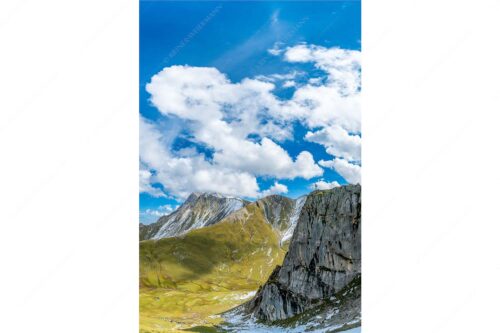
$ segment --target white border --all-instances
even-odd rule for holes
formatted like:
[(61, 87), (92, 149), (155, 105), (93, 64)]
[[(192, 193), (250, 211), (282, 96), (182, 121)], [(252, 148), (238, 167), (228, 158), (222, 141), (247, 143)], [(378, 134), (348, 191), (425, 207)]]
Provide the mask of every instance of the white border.
[(0, 135), (1, 157), (0, 176), (1, 198), (0, 220), (2, 224), (0, 247), (1, 262), (0, 285), (0, 332), (138, 332), (138, 175), (138, 1), (1, 1), (0, 14), (0, 72), (1, 80)]
[[(1, 1), (0, 14), (0, 153), (1, 223), (0, 332), (138, 332), (137, 262), (138, 52), (138, 1), (25, 1)], [(491, 332), (497, 330), (496, 314), (500, 295), (497, 191), (499, 180), (497, 121), (499, 106), (498, 27), (499, 6), (497, 1), (363, 1), (363, 313), (363, 332)]]
[(498, 332), (497, 312), (500, 295), (500, 263), (497, 191), (499, 183), (498, 130), (500, 92), (498, 82), (500, 53), (498, 40), (500, 3), (493, 1), (365, 1), (363, 5), (363, 107), (363, 333)]

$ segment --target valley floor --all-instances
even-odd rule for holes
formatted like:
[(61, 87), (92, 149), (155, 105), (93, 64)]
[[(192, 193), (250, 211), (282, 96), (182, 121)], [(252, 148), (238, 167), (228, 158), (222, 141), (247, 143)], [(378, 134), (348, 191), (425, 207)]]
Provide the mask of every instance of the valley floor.
[(210, 327), (219, 324), (224, 320), (217, 314), (228, 310), (250, 299), (256, 292), (251, 290), (229, 291), (204, 291), (196, 292), (162, 289), (158, 288), (154, 289), (141, 288), (140, 293), (140, 333), (149, 333), (185, 332), (194, 327), (204, 326), (203, 331), (210, 332)]
[(324, 319), (329, 319), (339, 311), (334, 308), (325, 311), (321, 311), (303, 323), (298, 323), (292, 327), (269, 326), (256, 323), (253, 319), (243, 317), (231, 311), (223, 315), (219, 315), (245, 302), (255, 295), (255, 291), (250, 290), (206, 291), (184, 291), (155, 288), (151, 289), (141, 288), (140, 293), (140, 333), (183, 333), (188, 332), (211, 333), (301, 333), (306, 331), (312, 333), (328, 333), (332, 332), (357, 333), (361, 332), (359, 317), (346, 324), (336, 325)]

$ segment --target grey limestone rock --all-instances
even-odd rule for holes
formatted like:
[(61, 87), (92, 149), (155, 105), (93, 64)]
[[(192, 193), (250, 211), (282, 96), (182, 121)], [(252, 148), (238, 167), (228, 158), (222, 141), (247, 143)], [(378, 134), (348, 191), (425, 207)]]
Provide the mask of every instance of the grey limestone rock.
[(291, 240), (289, 250), (281, 267), (277, 267), (268, 280), (259, 290), (254, 298), (245, 305), (246, 311), (253, 314), (259, 319), (270, 322), (289, 318), (299, 314), (329, 299), (345, 287), (355, 278), (361, 275), (361, 185), (347, 185), (328, 190), (311, 192), (302, 208), (298, 221)]

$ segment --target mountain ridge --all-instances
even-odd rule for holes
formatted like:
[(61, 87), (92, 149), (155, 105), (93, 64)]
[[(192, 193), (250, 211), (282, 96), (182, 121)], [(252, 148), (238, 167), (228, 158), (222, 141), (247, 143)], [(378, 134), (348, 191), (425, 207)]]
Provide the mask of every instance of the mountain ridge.
[(193, 192), (188, 197), (176, 210), (159, 218), (156, 222), (148, 225), (140, 223), (140, 240), (157, 239), (179, 236), (191, 230), (202, 228), (213, 224), (218, 223), (228, 216), (243, 208), (249, 204), (254, 203), (261, 209), (262, 209), (267, 222), (271, 224), (285, 239), (281, 239), (283, 243), (290, 239), (295, 224), (304, 201), (307, 195), (294, 199), (278, 194), (269, 195), (258, 199), (252, 202), (235, 196), (228, 196), (215, 192)]
[(198, 192), (194, 192), (188, 196), (185, 202), (174, 211), (161, 217), (154, 223), (147, 225), (140, 225), (140, 240), (155, 239), (182, 235), (191, 230), (197, 229), (217, 223), (227, 216), (250, 203), (250, 202), (241, 198), (229, 196), (225, 196), (219, 193), (207, 192), (202, 193)]
[[(330, 190), (318, 190), (293, 200), (281, 195), (271, 195), (246, 204), (219, 220), (214, 219), (211, 224), (188, 230), (175, 236), (140, 241), (140, 278), (142, 327), (162, 327), (166, 329), (189, 328), (198, 323), (203, 323), (208, 330), (216, 326), (223, 328), (225, 332), (254, 332), (257, 327), (261, 331), (281, 326), (303, 331), (323, 332), (331, 327), (335, 332), (360, 325), (360, 313), (361, 275), (360, 271), (361, 185), (347, 185)], [(208, 193), (192, 193), (184, 204), (192, 208), (196, 204), (228, 199), (221, 195)], [(180, 215), (178, 210), (166, 216)], [(173, 318), (167, 323), (160, 318)], [(189, 307), (189, 314), (182, 311)], [(200, 207), (213, 207), (209, 204)]]

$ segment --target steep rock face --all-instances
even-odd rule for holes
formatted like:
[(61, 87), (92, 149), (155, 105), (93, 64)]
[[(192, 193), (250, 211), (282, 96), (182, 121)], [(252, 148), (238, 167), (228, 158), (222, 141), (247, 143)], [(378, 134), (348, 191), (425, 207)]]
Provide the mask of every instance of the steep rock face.
[(262, 210), (264, 215), (266, 219), (276, 230), (283, 231), (287, 229), (289, 225), (289, 221), (296, 201), (280, 195), (270, 195), (268, 196), (256, 201), (256, 205)]
[(307, 196), (303, 196), (296, 199), (292, 199), (279, 195), (270, 195), (254, 202), (262, 210), (266, 219), (280, 235), (280, 244), (282, 245), (291, 239), (303, 206), (306, 200)]
[(282, 244), (290, 240), (293, 235), (296, 225), (300, 216), (300, 213), (304, 205), (307, 198), (307, 196), (303, 196), (298, 198), (294, 201), (294, 204), (293, 208), (289, 217), (288, 226), (282, 237), (281, 242)]
[(272, 321), (286, 319), (301, 313), (327, 300), (345, 287), (361, 273), (361, 185), (348, 185), (324, 191), (315, 191), (308, 196), (303, 206), (294, 232), (291, 241), (289, 249), (282, 266), (276, 268), (265, 285), (261, 287), (255, 297), (245, 305), (246, 311), (254, 314), (259, 320)]
[(197, 229), (211, 225), (220, 221), (229, 215), (245, 206), (249, 202), (240, 198), (232, 197), (226, 197), (222, 195), (214, 193), (192, 193), (188, 198), (177, 210), (170, 214), (162, 217), (155, 223), (148, 225), (140, 225), (140, 240), (151, 239), (159, 239), (181, 235), (191, 230)]

